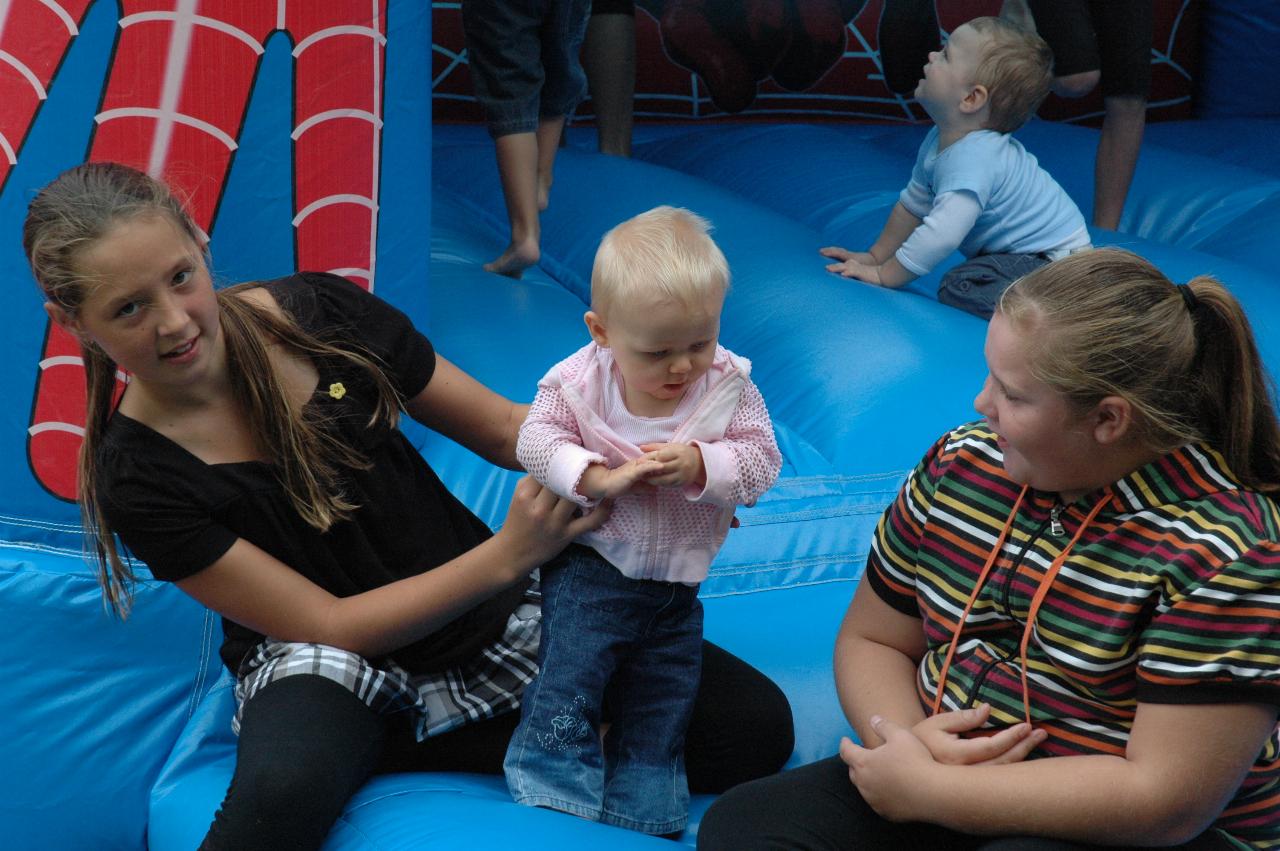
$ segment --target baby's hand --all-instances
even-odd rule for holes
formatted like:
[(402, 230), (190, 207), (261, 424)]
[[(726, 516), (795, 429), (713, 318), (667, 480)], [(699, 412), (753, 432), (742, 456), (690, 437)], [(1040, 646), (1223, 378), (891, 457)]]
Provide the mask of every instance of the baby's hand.
[(820, 249), (819, 253), (823, 256), (841, 262), (827, 266), (828, 271), (838, 271), (836, 267), (847, 261), (851, 261), (866, 266), (878, 266), (879, 262), (870, 252), (853, 252), (838, 246), (830, 246)]
[(858, 280), (862, 282), (878, 286), (882, 286), (880, 267), (876, 265), (867, 265), (852, 259), (827, 265), (826, 269), (831, 272), (839, 274), (844, 277)]
[(662, 469), (662, 465), (645, 455), (632, 459), (615, 468), (610, 469), (601, 464), (590, 464), (578, 482), (577, 491), (591, 500), (606, 499), (616, 497), (628, 492)]
[(705, 486), (705, 468), (701, 451), (696, 445), (676, 443), (664, 443), (660, 444), (642, 444), (639, 448), (646, 453), (645, 458), (650, 458), (659, 464), (658, 470), (646, 476), (646, 481), (650, 484), (663, 487), (680, 487), (690, 483), (699, 486)]

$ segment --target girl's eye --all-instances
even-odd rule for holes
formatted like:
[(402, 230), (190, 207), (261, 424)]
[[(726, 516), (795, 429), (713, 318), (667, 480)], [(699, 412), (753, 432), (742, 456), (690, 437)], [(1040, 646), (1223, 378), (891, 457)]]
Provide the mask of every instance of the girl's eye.
[(697, 352), (704, 351), (708, 344), (705, 341), (696, 343), (691, 346), (692, 351)]
[(174, 286), (180, 286), (191, 281), (193, 277), (193, 272), (190, 270), (183, 270), (174, 275), (173, 282)]
[(123, 318), (127, 318), (136, 314), (140, 308), (137, 302), (131, 302), (122, 306), (117, 312), (117, 316)]
[(651, 352), (647, 355), (652, 359), (659, 360), (667, 356), (669, 353), (666, 349), (661, 351)]

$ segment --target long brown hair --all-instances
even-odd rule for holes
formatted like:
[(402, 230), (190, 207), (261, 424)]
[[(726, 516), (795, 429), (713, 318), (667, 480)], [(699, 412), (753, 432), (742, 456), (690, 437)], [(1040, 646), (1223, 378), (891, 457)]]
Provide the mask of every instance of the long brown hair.
[(1084, 410), (1111, 394), (1128, 400), (1136, 412), (1141, 437), (1149, 448), (1163, 453), (1189, 442), (1204, 441), (1221, 453), (1240, 482), (1261, 491), (1280, 491), (1280, 427), (1277, 423), (1272, 382), (1260, 358), (1249, 321), (1234, 296), (1215, 278), (1201, 275), (1179, 287), (1149, 262), (1126, 250), (1107, 248), (1078, 253), (1050, 264), (1017, 281), (1004, 294), (997, 309), (1032, 340), (1031, 373)]
[[(397, 423), (401, 400), (374, 356), (349, 345), (326, 341), (306, 332), (289, 317), (276, 314), (242, 294), (256, 284), (243, 284), (216, 292), (234, 397), (246, 418), (263, 457), (270, 458), (294, 509), (313, 527), (323, 531), (358, 507), (341, 491), (341, 469), (368, 467), (363, 455), (337, 437), (308, 407), (293, 404), (269, 355), (269, 346), (276, 342), (303, 356), (344, 358), (368, 373), (378, 397), (368, 426)], [(74, 316), (94, 284), (75, 267), (78, 256), (118, 224), (147, 216), (164, 216), (199, 247), (205, 238), (176, 197), (162, 183), (134, 169), (116, 163), (87, 163), (66, 171), (38, 193), (29, 206), (23, 232), (24, 248), (35, 278), (47, 298)], [(77, 493), (89, 552), (109, 607), (123, 618), (130, 609), (134, 576), (131, 565), (123, 559), (99, 499), (96, 459), (105, 429), (114, 409), (117, 366), (101, 349), (83, 338), (80, 342), (87, 387), (86, 423), (78, 460)]]

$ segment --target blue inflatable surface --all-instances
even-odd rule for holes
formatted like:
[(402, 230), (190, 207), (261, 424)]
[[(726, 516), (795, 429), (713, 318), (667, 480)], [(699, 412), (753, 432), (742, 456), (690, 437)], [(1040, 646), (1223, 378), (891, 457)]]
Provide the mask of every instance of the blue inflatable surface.
[[(740, 518), (703, 588), (709, 637), (758, 666), (784, 687), (795, 710), (797, 743), (792, 765), (829, 755), (847, 729), (831, 684), (831, 648), (842, 613), (860, 577), (875, 521), (921, 453), (944, 429), (974, 416), (971, 405), (985, 372), (981, 354), (984, 323), (935, 302), (936, 273), (897, 293), (864, 286), (828, 275), (815, 249), (824, 244), (862, 245), (874, 239), (914, 158), (920, 128), (721, 127), (643, 133), (631, 162), (590, 153), (585, 135), (559, 158), (552, 203), (543, 220), (543, 262), (518, 282), (488, 275), (479, 266), (505, 245), (505, 217), (488, 138), (479, 128), (435, 127), (429, 335), (444, 354), (487, 383), (514, 398), (528, 398), (546, 366), (581, 343), (592, 256), (600, 235), (618, 221), (661, 202), (687, 206), (710, 218), (735, 276), (723, 319), (723, 342), (754, 360), (754, 375), (774, 418), (786, 465), (777, 486)], [(1153, 148), (1146, 152), (1126, 223), (1144, 236), (1095, 232), (1097, 244), (1124, 246), (1150, 257), (1177, 280), (1212, 271), (1232, 287), (1256, 319), (1267, 360), (1280, 364), (1280, 338), (1273, 329), (1280, 299), (1257, 257), (1277, 237), (1275, 180), (1253, 171), (1216, 164), (1201, 154)], [(604, 828), (510, 804), (500, 778), (422, 775), (377, 778), (352, 804), (330, 842), (331, 848), (449, 847), (519, 835), (536, 847), (663, 847), (654, 840)], [(184, 848), (199, 839), (232, 771), (229, 682), (221, 681), (190, 723), (153, 793), (150, 841), (155, 848)], [(423, 451), (461, 496), (492, 524), (500, 523), (516, 475), (492, 469), (452, 443), (423, 433)], [(1088, 208), (1084, 187), (1095, 138), (1090, 130), (1037, 123), (1021, 134)], [(709, 800), (697, 800), (688, 843)], [(430, 825), (430, 840), (415, 832)]]

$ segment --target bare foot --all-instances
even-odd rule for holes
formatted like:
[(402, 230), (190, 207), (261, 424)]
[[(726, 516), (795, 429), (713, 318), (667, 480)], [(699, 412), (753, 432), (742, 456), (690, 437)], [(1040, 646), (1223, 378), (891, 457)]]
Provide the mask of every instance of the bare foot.
[(520, 242), (514, 242), (496, 259), (483, 265), (485, 271), (519, 279), (525, 269), (538, 263), (540, 256), (540, 248), (537, 240), (527, 240)]
[(538, 207), (539, 211), (545, 211), (549, 205), (549, 195), (552, 182), (550, 177), (544, 178), (539, 175), (538, 186)]

